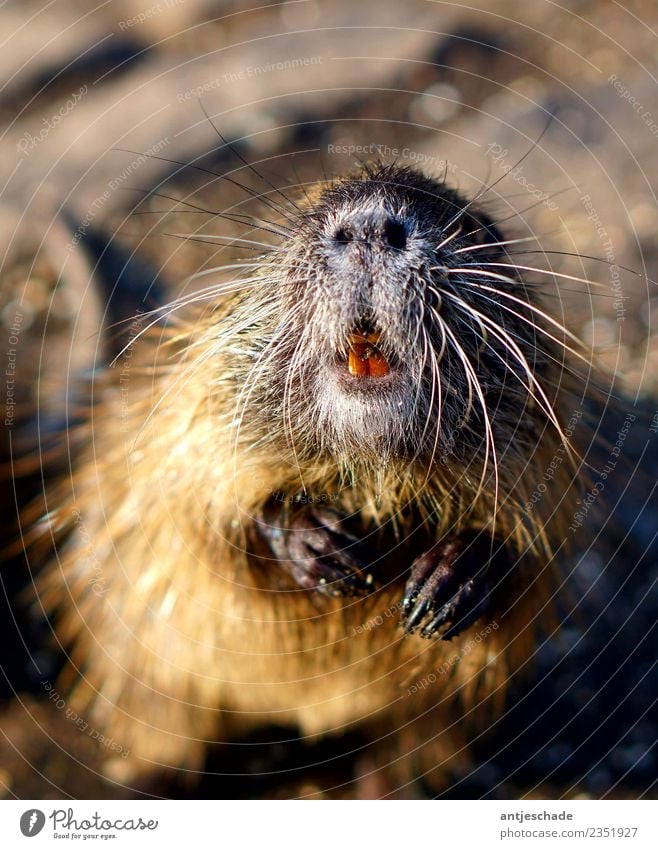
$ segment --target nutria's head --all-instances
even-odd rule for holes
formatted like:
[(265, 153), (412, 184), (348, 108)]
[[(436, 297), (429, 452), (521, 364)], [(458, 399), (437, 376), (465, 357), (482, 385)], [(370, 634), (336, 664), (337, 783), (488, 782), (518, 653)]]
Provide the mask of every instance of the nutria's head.
[(450, 465), (476, 480), (497, 461), (518, 463), (536, 445), (544, 429), (554, 427), (552, 405), (561, 374), (557, 365), (543, 384), (554, 353), (548, 333), (542, 330), (531, 287), (524, 284), (505, 249), (505, 240), (489, 217), (455, 191), (408, 168), (373, 166), (328, 187), (296, 215), (294, 224), (269, 265), (266, 284), (274, 322), (263, 333), (260, 361), (255, 373), (265, 388), (250, 394), (252, 410), (266, 410), (266, 427), (286, 439), (299, 458), (326, 456), (349, 468), (362, 464), (415, 466), (424, 472), (436, 464)]

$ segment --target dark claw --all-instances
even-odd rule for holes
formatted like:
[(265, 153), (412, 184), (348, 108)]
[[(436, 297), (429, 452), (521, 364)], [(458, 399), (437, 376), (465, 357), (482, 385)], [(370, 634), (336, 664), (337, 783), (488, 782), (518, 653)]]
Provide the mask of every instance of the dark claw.
[(373, 591), (375, 587), (372, 575), (366, 573), (363, 548), (358, 539), (343, 528), (338, 514), (329, 509), (309, 507), (296, 512), (291, 508), (279, 505), (279, 509), (270, 504), (256, 526), (260, 538), (265, 540), (271, 552), (279, 562), (279, 566), (290, 575), (299, 587), (332, 597), (363, 596)]
[[(485, 613), (489, 606), (492, 591), (491, 538), (484, 534), (449, 538), (439, 543), (413, 563), (402, 602), (402, 621), (405, 632), (410, 634), (418, 630), (421, 637), (429, 638), (440, 632), (441, 639), (449, 640), (471, 625)], [(502, 556), (497, 551), (496, 558)]]
[(412, 602), (408, 605), (408, 609), (411, 611), (405, 620), (405, 629), (407, 633), (411, 633), (422, 621), (426, 614), (431, 608), (431, 603), (429, 599), (425, 598), (416, 603)]

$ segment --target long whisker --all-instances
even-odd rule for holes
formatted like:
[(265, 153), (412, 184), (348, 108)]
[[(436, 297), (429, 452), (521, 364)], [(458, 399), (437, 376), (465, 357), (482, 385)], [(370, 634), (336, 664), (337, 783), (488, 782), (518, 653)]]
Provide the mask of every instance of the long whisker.
[(235, 411), (232, 424), (236, 431), (233, 452), (234, 474), (237, 470), (237, 460), (240, 436), (246, 410), (251, 397), (259, 383), (260, 375), (267, 363), (268, 356), (277, 345), (285, 341), (292, 328), (294, 319), (299, 315), (300, 307), (294, 307), (290, 315), (291, 321), (279, 326), (273, 333), (268, 341), (259, 354), (243, 382), (235, 404)]
[(155, 319), (139, 330), (117, 354), (109, 365), (114, 366), (121, 356), (141, 338), (144, 334), (161, 321), (170, 317), (173, 313), (182, 308), (200, 302), (216, 298), (221, 295), (229, 294), (251, 288), (256, 283), (260, 281), (261, 277), (255, 277), (229, 282), (238, 284), (229, 288), (227, 283), (213, 287), (206, 293), (195, 293), (186, 298), (173, 301), (168, 304), (151, 311), (145, 315), (158, 314)]
[[(425, 424), (419, 442), (419, 452), (424, 442), (425, 437), (430, 424), (432, 413), (434, 409), (434, 403), (436, 391), (435, 386), (436, 382), (435, 375), (434, 362), (432, 362), (432, 367), (431, 374), (432, 378), (431, 393), (427, 411)], [(428, 357), (432, 355), (432, 346), (429, 344), (427, 332), (423, 332), (423, 357), (420, 372), (421, 376), (425, 369)], [(421, 392), (422, 382), (419, 375), (418, 384), (413, 408), (417, 408)], [(439, 418), (440, 416), (441, 398), (440, 379), (439, 380)], [(431, 472), (428, 467), (427, 478)]]
[[(526, 322), (530, 327), (539, 332), (552, 341), (557, 345), (570, 353), (590, 368), (592, 365), (591, 360), (548, 331), (548, 330), (532, 320), (527, 316), (513, 309), (508, 304), (500, 303), (492, 299), (486, 299), (520, 320)], [(469, 281), (460, 281), (465, 285), (467, 285), (472, 288), (480, 288), (477, 283)], [(583, 350), (587, 350), (584, 344), (575, 337)], [(537, 310), (536, 313), (545, 318), (543, 311)], [(521, 302), (525, 308), (531, 305)], [(560, 329), (563, 333), (565, 329), (560, 326)], [(500, 295), (504, 294), (494, 289)], [(489, 291), (486, 287), (484, 291)]]
[[(505, 361), (491, 345), (488, 345), (492, 351), (503, 363), (506, 367), (524, 386), (555, 427), (563, 443), (568, 446), (569, 442), (561, 427), (554, 409), (545, 393), (535, 377), (526, 358), (520, 348), (503, 327), (497, 324), (491, 319), (453, 293), (447, 291), (446, 296), (463, 308), (467, 314), (472, 314), (489, 327), (490, 333), (501, 342), (514, 357), (527, 376), (528, 380), (527, 386), (514, 370), (510, 368)], [(535, 394), (535, 389), (539, 396)]]
[[(177, 209), (176, 204), (187, 204), (183, 199), (157, 192), (148, 192), (144, 193), (152, 197), (162, 197), (174, 201), (176, 205), (168, 209), (133, 209), (130, 213), (131, 218), (148, 215), (160, 215), (164, 217), (168, 215), (208, 215), (214, 218), (218, 218), (271, 233), (280, 237), (284, 237), (292, 232), (291, 228), (286, 227), (279, 222), (275, 223), (252, 215), (228, 210), (220, 211), (201, 208)], [(140, 204), (149, 198), (144, 198), (139, 202)], [(142, 191), (134, 188), (131, 191)]]
[(495, 524), (498, 506), (499, 494), (499, 477), (497, 457), (492, 425), (483, 392), (474, 369), (466, 353), (449, 326), (444, 322), (445, 331), (448, 336), (457, 355), (461, 361), (470, 383), (478, 398), (483, 414), (486, 434), (485, 445), (485, 454), (481, 476), (474, 502), (479, 498), (485, 487), (485, 483), (488, 472), (489, 461), (493, 459), (494, 489), (493, 523)]
[(219, 241), (225, 241), (229, 243), (237, 242), (245, 244), (256, 245), (269, 251), (273, 249), (272, 245), (268, 243), (232, 236), (192, 233), (188, 234), (180, 233), (166, 233), (165, 235), (197, 241), (201, 238), (208, 243)]
[[(260, 262), (245, 260), (239, 263), (215, 266), (195, 273), (184, 279), (184, 284), (187, 285), (201, 278), (214, 274), (219, 274), (225, 270), (229, 270), (242, 268), (263, 269), (263, 261), (266, 255), (262, 253)], [(276, 261), (276, 270), (293, 268), (298, 270), (299, 266), (292, 263), (283, 262), (279, 257)], [(285, 280), (277, 280), (277, 285), (283, 285), (288, 282)]]
[[(572, 354), (580, 360), (591, 370), (592, 362), (575, 351), (560, 340), (553, 336), (544, 328), (527, 317), (519, 313), (504, 303), (500, 303), (475, 290), (474, 295), (480, 299), (485, 300), (493, 304), (498, 308), (504, 310), (513, 316), (525, 322), (536, 331), (541, 333), (560, 347)], [(583, 381), (583, 374), (575, 370), (568, 365), (564, 358), (559, 359), (544, 348), (540, 348), (528, 340), (516, 335), (513, 331), (508, 329), (508, 332), (520, 341), (526, 344), (531, 344), (546, 358), (557, 364), (561, 370), (566, 371), (579, 381)], [(611, 394), (609, 388), (598, 386), (593, 382), (592, 377), (588, 376), (587, 383), (597, 388), (605, 394)], [(544, 383), (548, 384), (548, 380), (544, 377)], [(559, 389), (559, 384), (551, 384)], [(468, 284), (476, 287), (478, 284)]]
[[(259, 224), (250, 224), (258, 229), (266, 229), (276, 235), (284, 237), (292, 231), (279, 222), (272, 222), (246, 213), (242, 213), (226, 211), (222, 212), (204, 207), (175, 195), (170, 195), (162, 191), (153, 189), (144, 189), (137, 187), (122, 187), (122, 191), (133, 192), (139, 192), (143, 196), (131, 212), (130, 216), (137, 216), (156, 213), (161, 214), (203, 214), (225, 219), (240, 224), (246, 224), (250, 222), (259, 222)], [(175, 204), (170, 210), (141, 210), (136, 208), (153, 197), (171, 201)], [(184, 206), (188, 209), (176, 209), (177, 205)], [(247, 219), (247, 222), (240, 219)]]
[[(522, 209), (516, 211), (507, 217), (495, 219), (492, 223), (493, 227), (498, 227), (510, 220), (521, 217), (526, 213), (545, 203), (545, 202), (569, 191), (573, 191), (575, 187), (566, 187), (566, 188), (556, 191), (545, 198), (537, 201)], [(483, 225), (465, 234), (467, 237), (471, 237), (480, 232), (489, 229), (487, 226)]]
[[(435, 433), (431, 452), (424, 483), (427, 484), (434, 469), (434, 464), (440, 439), (442, 420), (443, 395), (442, 388), (440, 366), (440, 360), (435, 353), (431, 345), (429, 348), (432, 365), (431, 371), (432, 379), (432, 400), (434, 397), (434, 385), (436, 382), (438, 400), (437, 409)], [(445, 351), (446, 339), (445, 329), (443, 327), (443, 322), (439, 325), (442, 336), (442, 352)], [(433, 399), (430, 408), (430, 412), (433, 407)], [(429, 418), (430, 413), (428, 413), (428, 422)]]
[[(501, 247), (507, 245), (529, 242), (535, 242), (539, 238), (535, 236), (527, 237), (498, 241), (463, 247), (452, 251), (455, 254), (474, 252), (494, 247)], [(537, 251), (537, 253), (541, 253), (541, 251)]]
[(460, 224), (455, 231), (447, 236), (441, 243), (436, 246), (435, 250), (438, 251), (440, 250), (450, 243), (457, 237), (461, 234), (463, 228), (461, 224)]
[(166, 389), (150, 410), (147, 416), (139, 428), (131, 445), (131, 452), (134, 451), (142, 434), (150, 421), (163, 403), (173, 392), (179, 386), (192, 377), (211, 357), (213, 353), (212, 347), (201, 353), (197, 359), (193, 361), (191, 367), (182, 370), (178, 377), (172, 382), (168, 384)]
[(241, 250), (250, 250), (261, 254), (264, 248), (276, 254), (283, 250), (270, 244), (247, 240), (236, 237), (227, 236), (223, 237), (219, 236), (193, 236), (189, 234), (179, 234), (163, 232), (164, 235), (174, 238), (179, 238), (186, 241), (204, 244), (216, 244), (217, 240), (223, 239), (227, 240), (222, 247), (231, 247)]
[(207, 119), (217, 135), (225, 146), (253, 173), (271, 189), (282, 197), (286, 204), (290, 204), (299, 212), (301, 212), (300, 208), (289, 198), (284, 194), (282, 190), (262, 175), (240, 152), (233, 144), (229, 143), (219, 130), (207, 111), (201, 100), (199, 100), (199, 104)]
[(524, 250), (520, 251), (509, 252), (509, 255), (536, 254), (566, 256), (581, 259), (585, 259), (601, 263), (612, 267), (616, 267), (657, 286), (658, 282), (651, 279), (647, 276), (636, 270), (616, 262), (612, 262), (604, 258), (576, 252), (553, 250)]
[[(446, 230), (453, 225), (455, 221), (459, 220), (469, 208), (492, 190), (497, 185), (509, 175), (510, 171), (506, 171), (490, 185), (484, 185), (482, 189), (468, 202), (464, 206), (449, 222), (446, 226)], [(551, 114), (540, 134), (530, 147), (520, 158), (510, 170), (516, 169), (537, 147), (547, 131), (554, 118), (555, 117)]]
[(305, 492), (305, 485), (295, 441), (292, 419), (292, 382), (307, 345), (310, 325), (308, 323), (300, 335), (291, 358), (284, 386), (283, 406), (285, 423), (290, 445), (302, 488)]
[[(115, 150), (166, 162), (172, 164), (198, 171), (212, 176), (218, 180), (222, 180), (245, 192), (251, 197), (260, 201), (279, 214), (281, 214), (293, 224), (294, 218), (289, 214), (285, 208), (271, 200), (265, 195), (243, 184), (227, 175), (195, 164), (153, 154), (145, 154), (141, 152), (123, 148), (113, 148)], [(166, 179), (161, 181), (159, 185), (165, 184), (169, 178), (168, 176)], [(286, 197), (286, 203), (290, 202)]]
[[(603, 284), (583, 278), (547, 269), (521, 265), (489, 261), (480, 263), (464, 263), (462, 267), (465, 269), (493, 267), (516, 269), (537, 273), (568, 280), (584, 283), (588, 285), (604, 289), (606, 288)], [(510, 280), (510, 278), (505, 279)]]
[[(514, 301), (523, 307), (539, 315), (543, 319), (554, 326), (584, 350), (585, 346), (580, 339), (563, 325), (536, 305), (515, 296), (509, 292), (471, 280), (467, 280), (461, 279), (460, 284), (469, 285)], [(479, 275), (500, 280), (504, 282), (515, 282), (502, 275), (475, 268), (467, 269), (459, 269), (449, 269), (446, 273), (458, 272), (470, 275)]]

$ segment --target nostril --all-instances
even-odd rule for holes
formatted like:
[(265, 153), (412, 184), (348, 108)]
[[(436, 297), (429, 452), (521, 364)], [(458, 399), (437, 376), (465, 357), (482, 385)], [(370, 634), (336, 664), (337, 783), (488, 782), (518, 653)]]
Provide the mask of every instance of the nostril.
[(336, 242), (340, 244), (346, 244), (352, 241), (353, 236), (352, 232), (348, 227), (344, 226), (339, 226), (336, 230), (333, 237)]
[(368, 215), (354, 215), (350, 220), (339, 225), (333, 232), (331, 238), (337, 245), (346, 245), (357, 242), (367, 245), (376, 245), (389, 247), (398, 250), (404, 250), (407, 246), (407, 230), (403, 222), (391, 216)]
[(395, 249), (402, 250), (406, 248), (407, 242), (407, 234), (406, 229), (403, 223), (393, 218), (388, 218), (385, 223), (384, 228), (384, 238), (388, 245)]

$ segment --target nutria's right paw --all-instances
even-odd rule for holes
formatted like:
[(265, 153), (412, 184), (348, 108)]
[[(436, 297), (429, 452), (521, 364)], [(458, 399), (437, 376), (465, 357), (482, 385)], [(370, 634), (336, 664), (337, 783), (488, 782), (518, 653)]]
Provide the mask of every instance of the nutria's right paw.
[(257, 523), (257, 531), (279, 562), (280, 567), (286, 571), (300, 588), (315, 591), (328, 596), (363, 596), (375, 589), (373, 576), (365, 572), (362, 546), (358, 539), (345, 531), (341, 525), (340, 516), (333, 511), (321, 508), (310, 508), (290, 516), (286, 510), (276, 513), (270, 508)]

